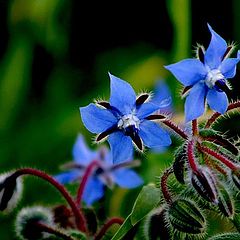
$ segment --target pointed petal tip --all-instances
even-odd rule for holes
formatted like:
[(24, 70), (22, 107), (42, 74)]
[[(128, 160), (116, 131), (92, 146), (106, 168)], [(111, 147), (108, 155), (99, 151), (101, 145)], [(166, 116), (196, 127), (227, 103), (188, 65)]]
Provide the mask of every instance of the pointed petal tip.
[(240, 50), (238, 50), (237, 54), (237, 58), (240, 59)]

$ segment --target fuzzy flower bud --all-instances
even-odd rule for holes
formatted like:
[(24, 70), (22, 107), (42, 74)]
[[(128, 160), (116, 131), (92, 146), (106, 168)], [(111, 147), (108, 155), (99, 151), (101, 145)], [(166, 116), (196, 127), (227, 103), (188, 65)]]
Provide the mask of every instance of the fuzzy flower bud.
[(193, 186), (198, 193), (206, 200), (208, 201), (216, 204), (218, 201), (218, 194), (216, 185), (216, 181), (213, 175), (209, 169), (207, 168), (199, 168), (197, 171), (193, 172), (192, 173), (191, 181)]
[(233, 171), (231, 177), (232, 175), (232, 179), (235, 185), (239, 190), (240, 188), (240, 170), (236, 171)]
[(196, 205), (195, 203), (188, 199), (177, 199), (169, 206), (168, 215), (169, 220), (174, 229), (178, 230), (178, 231), (187, 233), (192, 234), (200, 234), (204, 233), (206, 226), (206, 221), (203, 215), (200, 210)]
[(179, 147), (175, 154), (175, 160), (173, 164), (173, 168), (174, 174), (176, 178), (179, 182), (183, 184), (185, 183), (184, 178), (184, 174), (186, 167), (187, 157), (185, 147), (184, 145), (183, 145)]
[(43, 239), (49, 236), (49, 234), (43, 232), (37, 225), (39, 223), (44, 224), (49, 226), (53, 226), (53, 216), (50, 210), (46, 208), (39, 206), (35, 206), (37, 207), (31, 207), (23, 208), (18, 214), (15, 225), (16, 232), (18, 237), (23, 240), (32, 240)]
[(15, 208), (19, 200), (20, 200), (23, 188), (22, 180), (20, 177), (16, 179), (16, 177), (12, 174), (10, 173), (0, 174), (0, 211), (3, 211), (8, 212)]
[(221, 185), (218, 189), (219, 189), (218, 204), (218, 208), (224, 216), (231, 218), (233, 217), (234, 213), (234, 206), (233, 201), (229, 193), (225, 187)]
[(166, 209), (162, 207), (155, 209), (151, 212), (148, 215), (145, 221), (144, 226), (144, 234), (146, 239), (149, 240), (154, 240), (159, 239), (161, 240), (170, 239), (170, 230), (168, 225), (166, 221)]

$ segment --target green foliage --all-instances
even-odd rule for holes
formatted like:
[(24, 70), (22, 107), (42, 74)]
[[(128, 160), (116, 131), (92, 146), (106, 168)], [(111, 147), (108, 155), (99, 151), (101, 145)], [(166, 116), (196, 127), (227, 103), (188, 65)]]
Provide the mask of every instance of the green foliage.
[(206, 221), (204, 216), (201, 212), (201, 211), (197, 206), (195, 203), (190, 200), (186, 199), (178, 199), (174, 201), (174, 202), (170, 204), (168, 212), (168, 218), (174, 229), (179, 230), (177, 231), (193, 234), (203, 234), (206, 229)]
[(111, 240), (117, 240), (121, 239), (139, 222), (154, 208), (156, 207), (160, 200), (160, 194), (159, 189), (157, 189), (154, 184), (149, 184), (145, 186), (144, 186), (138, 196), (135, 202), (131, 212)]
[(239, 240), (240, 238), (240, 234), (238, 233), (228, 233), (224, 234), (221, 234), (214, 236), (210, 238), (207, 239), (209, 240)]

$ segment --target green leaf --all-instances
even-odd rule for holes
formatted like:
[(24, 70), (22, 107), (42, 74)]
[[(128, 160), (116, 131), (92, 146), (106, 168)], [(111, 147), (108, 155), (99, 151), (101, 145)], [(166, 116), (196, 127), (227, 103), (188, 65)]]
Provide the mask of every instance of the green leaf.
[(140, 221), (158, 204), (160, 200), (160, 196), (159, 189), (156, 188), (154, 184), (151, 183), (146, 186), (143, 187), (136, 200), (134, 204), (133, 208), (131, 212), (124, 222), (112, 238), (111, 240), (117, 240), (122, 239), (131, 228), (132, 228)]
[(227, 234), (222, 234), (216, 235), (208, 239), (209, 240), (239, 240), (240, 238), (240, 233), (225, 233)]
[(150, 184), (148, 185), (143, 187), (134, 204), (131, 215), (130, 219), (132, 224), (134, 225), (141, 220), (158, 204), (160, 200), (160, 196), (159, 189), (156, 188), (154, 184)]

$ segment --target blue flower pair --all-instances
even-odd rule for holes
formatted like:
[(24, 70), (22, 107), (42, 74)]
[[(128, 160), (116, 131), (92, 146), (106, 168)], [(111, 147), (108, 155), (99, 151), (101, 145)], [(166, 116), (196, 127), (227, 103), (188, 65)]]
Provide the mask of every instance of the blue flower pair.
[(234, 48), (234, 45), (227, 45), (226, 41), (213, 30), (209, 24), (208, 26), (209, 30), (211, 33), (211, 41), (206, 51), (202, 46), (198, 46), (196, 59), (186, 59), (171, 65), (166, 66), (166, 69), (172, 72), (175, 77), (189, 90), (190, 90), (185, 103), (185, 116), (187, 122), (195, 119), (199, 117), (204, 113), (206, 100), (211, 109), (222, 114), (227, 110), (228, 104), (228, 99), (226, 94), (228, 87), (227, 79), (235, 77), (236, 71), (236, 65), (240, 59), (240, 52), (237, 53), (237, 58), (228, 58)]

